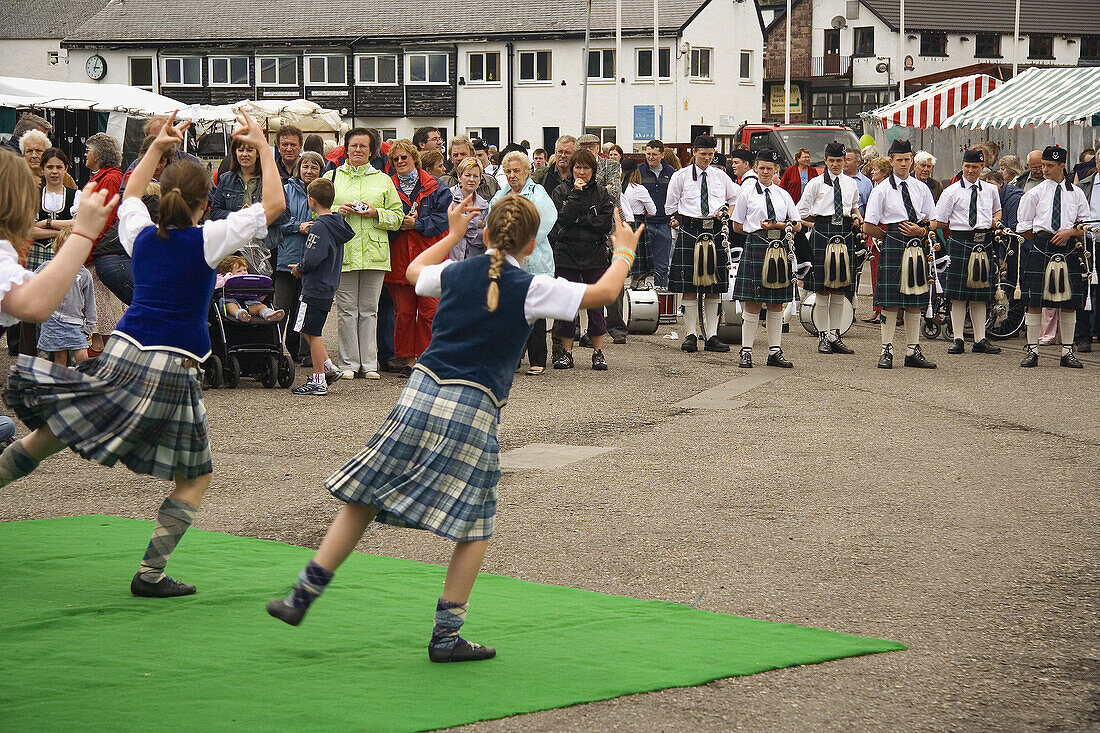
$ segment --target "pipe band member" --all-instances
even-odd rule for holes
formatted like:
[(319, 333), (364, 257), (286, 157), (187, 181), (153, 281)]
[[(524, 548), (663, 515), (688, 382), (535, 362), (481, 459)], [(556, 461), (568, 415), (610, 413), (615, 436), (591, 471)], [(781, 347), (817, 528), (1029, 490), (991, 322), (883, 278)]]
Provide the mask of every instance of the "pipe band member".
[[(710, 135), (698, 135), (693, 142), (693, 164), (677, 171), (670, 180), (664, 210), (670, 217), (670, 226), (678, 232), (674, 246), (669, 278), (668, 291), (683, 294), (686, 337), (681, 346), (682, 350), (691, 353), (697, 352), (699, 334), (705, 338), (704, 351), (728, 352), (730, 348), (717, 337), (719, 299), (729, 288), (729, 256), (723, 233), (723, 220), (738, 200), (741, 189), (722, 169), (710, 166), (717, 148), (717, 139)], [(703, 298), (704, 323), (701, 332), (697, 300), (701, 294)]]
[(857, 181), (843, 173), (846, 149), (842, 143), (835, 141), (825, 146), (825, 174), (809, 180), (798, 203), (798, 213), (804, 223), (813, 223), (810, 234), (811, 256), (811, 268), (804, 280), (804, 287), (817, 293), (816, 302), (822, 313), (822, 327), (819, 333), (818, 352), (825, 354), (833, 353), (850, 354), (855, 353), (841, 340), (840, 331), (847, 291), (855, 280), (855, 235), (852, 226), (859, 227), (863, 224), (859, 209), (859, 191)]
[(937, 365), (923, 356), (919, 343), (921, 313), (929, 300), (927, 270), (920, 272), (921, 262), (927, 269), (927, 259), (922, 260), (917, 249), (925, 247), (935, 203), (928, 187), (910, 175), (913, 163), (912, 144), (906, 140), (895, 140), (888, 151), (892, 173), (873, 189), (868, 199), (863, 229), (865, 234), (882, 241), (877, 264), (877, 278), (873, 305), (886, 313), (881, 325), (882, 349), (878, 363), (878, 368), (891, 369), (893, 365), (893, 342), (896, 325), (896, 312), (900, 309), (904, 314), (906, 345), (905, 366), (932, 369)]
[(996, 255), (993, 243), (993, 230), (1000, 225), (1001, 213), (1000, 197), (996, 186), (978, 179), (984, 166), (983, 152), (976, 148), (964, 151), (961, 178), (943, 191), (938, 202), (932, 228), (949, 229), (948, 248), (950, 260), (947, 270), (944, 294), (951, 302), (951, 317), (954, 339), (948, 354), (964, 353), (964, 324), (968, 306), (974, 331), (973, 353), (1001, 353), (1000, 348), (991, 344), (986, 336), (987, 311), (997, 292)]
[(1025, 316), (1027, 351), (1021, 363), (1021, 367), (1036, 367), (1038, 362), (1038, 344), (1040, 332), (1041, 307), (1059, 308), (1059, 324), (1063, 342), (1060, 366), (1072, 368), (1083, 368), (1074, 353), (1073, 338), (1076, 321), (1076, 309), (1083, 308), (1086, 300), (1085, 262), (1082, 233), (1074, 224), (1089, 218), (1089, 204), (1081, 189), (1071, 184), (1066, 175), (1067, 151), (1055, 145), (1046, 147), (1042, 154), (1043, 181), (1025, 193), (1019, 203), (1017, 231), (1025, 237), (1023, 257), (1017, 277), (1026, 311)]
[(772, 149), (762, 149), (756, 153), (755, 168), (758, 180), (744, 187), (733, 213), (734, 230), (747, 235), (732, 291), (733, 298), (744, 303), (744, 313), (739, 368), (752, 368), (752, 349), (762, 305), (767, 309), (765, 322), (768, 333), (769, 349), (767, 365), (788, 368), (794, 365), (783, 356), (781, 345), (784, 307), (794, 299), (795, 285), (790, 257), (790, 244), (784, 233), (789, 225), (793, 233), (801, 229), (798, 210), (790, 194), (777, 183), (780, 155)]

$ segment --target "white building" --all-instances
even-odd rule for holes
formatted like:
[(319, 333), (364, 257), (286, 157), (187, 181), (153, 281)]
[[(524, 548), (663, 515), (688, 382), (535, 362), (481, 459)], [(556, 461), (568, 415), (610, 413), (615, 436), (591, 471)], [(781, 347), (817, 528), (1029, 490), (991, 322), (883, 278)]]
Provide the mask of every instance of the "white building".
[[(59, 81), (71, 81), (67, 50), (61, 47), (62, 40), (105, 6), (108, 0), (55, 0), (45, 5), (38, 0), (5, 0), (0, 7), (0, 59), (4, 60), (0, 68), (0, 75)], [(79, 72), (87, 80), (82, 67)]]

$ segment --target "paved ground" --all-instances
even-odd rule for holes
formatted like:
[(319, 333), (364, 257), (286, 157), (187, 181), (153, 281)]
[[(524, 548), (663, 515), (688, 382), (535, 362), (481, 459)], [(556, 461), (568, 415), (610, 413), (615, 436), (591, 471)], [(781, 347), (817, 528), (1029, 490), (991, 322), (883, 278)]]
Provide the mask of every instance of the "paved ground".
[[(715, 611), (901, 640), (911, 650), (779, 671), (478, 724), (470, 730), (1075, 730), (1100, 729), (1100, 537), (1096, 521), (1100, 507), (1100, 360), (1084, 355), (1085, 371), (1064, 370), (1045, 357), (1039, 369), (1020, 370), (1018, 345), (998, 356), (948, 356), (943, 340), (925, 347), (939, 370), (876, 370), (877, 329), (857, 325), (847, 339), (857, 355), (822, 357), (798, 324), (784, 344), (794, 370), (737, 370), (732, 355), (684, 354), (661, 334), (607, 347), (610, 372), (592, 373), (579, 349), (577, 370), (518, 377), (500, 432), (505, 450), (536, 443), (612, 448), (568, 466), (507, 472), (502, 483), (498, 528), (485, 565), (488, 572), (617, 594), (687, 603)], [(319, 484), (366, 440), (395, 401), (402, 382), (340, 381), (328, 398), (299, 398), (252, 383), (207, 394), (216, 471), (200, 527), (315, 547), (337, 506)], [(67, 453), (48, 460), (37, 474), (0, 492), (0, 520), (98, 512), (150, 519), (166, 488), (161, 482), (87, 464)], [(358, 549), (435, 563), (447, 561), (449, 544), (426, 533), (376, 527)], [(720, 409), (679, 404), (714, 404), (741, 390), (733, 379), (752, 379), (752, 386)]]

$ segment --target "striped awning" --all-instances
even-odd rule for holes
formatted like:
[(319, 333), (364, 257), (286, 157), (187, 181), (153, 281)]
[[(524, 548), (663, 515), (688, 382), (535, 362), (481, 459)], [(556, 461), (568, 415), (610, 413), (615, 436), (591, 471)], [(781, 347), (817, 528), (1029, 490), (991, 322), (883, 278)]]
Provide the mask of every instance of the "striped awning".
[(1100, 67), (1043, 68), (1033, 67), (1002, 84), (995, 91), (944, 121), (943, 126), (966, 127), (972, 129), (1001, 128), (1016, 128), (1034, 125), (1063, 124), (1078, 121), (1089, 123), (1100, 113)]
[(982, 74), (976, 74), (943, 81), (896, 101), (862, 115), (885, 129), (897, 125), (925, 129), (941, 126), (947, 118), (965, 109), (1000, 83), (996, 78)]

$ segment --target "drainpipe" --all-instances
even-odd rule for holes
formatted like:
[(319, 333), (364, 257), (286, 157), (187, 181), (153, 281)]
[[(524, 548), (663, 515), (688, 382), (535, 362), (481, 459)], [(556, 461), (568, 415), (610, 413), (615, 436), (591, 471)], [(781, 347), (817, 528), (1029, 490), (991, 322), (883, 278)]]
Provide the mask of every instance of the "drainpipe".
[(514, 122), (514, 80), (513, 76), (514, 66), (514, 43), (509, 41), (506, 45), (507, 51), (507, 74), (508, 78), (507, 85), (507, 135), (506, 139), (507, 143), (513, 142), (515, 137)]

